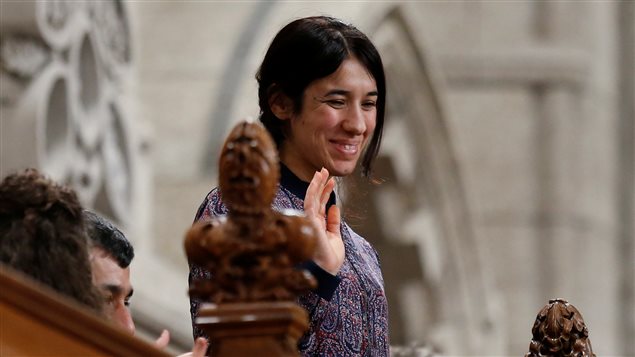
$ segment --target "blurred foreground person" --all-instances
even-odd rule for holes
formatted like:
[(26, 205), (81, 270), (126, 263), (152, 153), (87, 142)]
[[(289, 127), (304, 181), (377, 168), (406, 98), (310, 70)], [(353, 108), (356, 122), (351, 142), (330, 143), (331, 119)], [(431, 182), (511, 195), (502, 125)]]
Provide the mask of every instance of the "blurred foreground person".
[[(83, 214), (87, 223), (87, 229), (89, 241), (89, 254), (92, 267), (92, 276), (93, 284), (99, 289), (105, 300), (104, 313), (111, 321), (131, 334), (135, 334), (135, 326), (129, 310), (130, 300), (133, 294), (133, 288), (130, 281), (130, 264), (134, 256), (134, 250), (132, 245), (121, 231), (108, 220), (91, 211), (84, 210)], [(202, 338), (196, 340), (193, 351), (181, 356), (203, 356), (207, 347), (207, 341)], [(164, 349), (170, 342), (170, 333), (164, 329), (160, 336), (154, 343), (157, 348)]]
[[(0, 184), (0, 261), (10, 267), (25, 274), (115, 322), (133, 334), (134, 326), (126, 306), (132, 293), (128, 266), (134, 255), (132, 247), (120, 231), (108, 222), (83, 210), (74, 191), (49, 179), (33, 168), (19, 173), (8, 175)], [(203, 356), (207, 345), (205, 340), (197, 341), (193, 352), (186, 354), (196, 357)], [(165, 331), (154, 345), (161, 348), (166, 346), (169, 341), (169, 334)], [(89, 233), (90, 241), (87, 240), (87, 229)]]
[[(135, 334), (135, 326), (128, 307), (133, 290), (130, 280), (130, 264), (134, 256), (134, 251), (132, 246), (120, 230), (103, 218), (92, 212), (84, 210), (83, 214), (87, 223), (87, 230), (89, 241), (89, 258), (91, 263), (93, 284), (100, 290), (105, 301), (104, 313), (115, 323), (130, 333)], [(164, 329), (163, 336), (167, 333)]]
[(44, 176), (34, 169), (28, 169), (22, 172), (6, 176), (0, 185), (0, 261), (69, 297), (101, 314), (103, 301), (99, 293), (92, 283), (91, 266), (89, 261), (82, 208), (74, 191), (69, 188), (59, 185)]

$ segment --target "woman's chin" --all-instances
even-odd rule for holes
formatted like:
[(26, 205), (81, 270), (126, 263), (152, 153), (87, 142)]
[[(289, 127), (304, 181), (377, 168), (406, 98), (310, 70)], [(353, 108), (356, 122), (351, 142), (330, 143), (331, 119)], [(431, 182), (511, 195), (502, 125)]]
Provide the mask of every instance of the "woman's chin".
[(353, 172), (355, 168), (355, 164), (348, 163), (344, 164), (339, 164), (339, 165), (336, 163), (329, 168), (329, 167), (327, 167), (330, 176), (336, 176), (340, 177), (347, 176), (353, 173)]

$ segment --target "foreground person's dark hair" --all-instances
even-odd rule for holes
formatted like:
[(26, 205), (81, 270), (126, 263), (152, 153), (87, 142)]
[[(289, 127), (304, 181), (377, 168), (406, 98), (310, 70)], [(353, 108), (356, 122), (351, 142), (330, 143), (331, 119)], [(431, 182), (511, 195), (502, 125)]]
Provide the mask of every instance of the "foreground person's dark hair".
[(91, 267), (88, 256), (86, 236), (82, 208), (74, 191), (66, 187), (57, 184), (40, 174), (37, 170), (28, 169), (23, 172), (9, 175), (0, 184), (0, 261), (9, 266), (30, 276), (40, 282), (98, 312), (102, 311), (102, 298), (92, 283)]

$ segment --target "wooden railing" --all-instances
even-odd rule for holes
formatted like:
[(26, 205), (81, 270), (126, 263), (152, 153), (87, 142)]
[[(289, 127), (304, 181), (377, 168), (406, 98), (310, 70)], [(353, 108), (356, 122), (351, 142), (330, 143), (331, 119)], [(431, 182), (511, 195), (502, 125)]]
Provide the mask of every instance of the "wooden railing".
[(90, 312), (52, 290), (35, 282), (29, 278), (0, 264), (0, 356), (6, 357), (23, 356), (169, 356), (151, 345), (112, 326)]

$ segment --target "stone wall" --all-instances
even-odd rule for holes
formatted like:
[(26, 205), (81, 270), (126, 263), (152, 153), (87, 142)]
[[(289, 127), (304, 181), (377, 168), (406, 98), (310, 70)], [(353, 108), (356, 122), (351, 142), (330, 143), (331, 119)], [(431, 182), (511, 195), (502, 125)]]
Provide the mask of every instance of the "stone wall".
[[(2, 175), (12, 168), (34, 164), (79, 187), (87, 205), (95, 206), (117, 192), (128, 192), (134, 205), (104, 208), (125, 227), (138, 252), (132, 268), (134, 289), (133, 314), (143, 335), (154, 336), (163, 326), (172, 329), (175, 349), (189, 349), (191, 336), (187, 296), (187, 270), (181, 239), (205, 194), (216, 184), (216, 158), (225, 133), (237, 119), (258, 116), (255, 72), (271, 38), (287, 21), (304, 15), (329, 14), (353, 23), (373, 38), (385, 59), (390, 93), (385, 138), (376, 171), (383, 185), (340, 189), (346, 212), (367, 218), (350, 222), (379, 249), (389, 293), (392, 344), (426, 346), (421, 350), (450, 355), (523, 355), (528, 349), (531, 325), (539, 309), (551, 298), (564, 297), (583, 313), (597, 355), (633, 355), (629, 337), (635, 329), (633, 271), (635, 248), (633, 206), (635, 199), (634, 161), (633, 38), (635, 31), (633, 5), (628, 2), (457, 1), (445, 2), (112, 2), (107, 22), (91, 16), (90, 6), (81, 7), (85, 28), (75, 30), (74, 39), (62, 47), (46, 37), (27, 2), (1, 3), (3, 57), (2, 94)], [(103, 57), (97, 35), (86, 28), (123, 29), (129, 45), (128, 56)], [(32, 44), (16, 52), (29, 54), (27, 59), (6, 61), (7, 38), (24, 33)], [(97, 138), (127, 143), (128, 163), (106, 145), (99, 151), (77, 145)], [(130, 189), (94, 194), (84, 182), (130, 182)], [(99, 66), (74, 68), (72, 62), (91, 63), (91, 56), (118, 71), (102, 74)], [(117, 103), (94, 107), (109, 110), (74, 111), (79, 102)], [(58, 115), (27, 114), (48, 101)], [(92, 163), (97, 157), (102, 164), (98, 180), (88, 180)], [(63, 18), (65, 1), (57, 1), (48, 18)], [(363, 209), (355, 205), (354, 194), (365, 194)], [(25, 64), (26, 76), (7, 63)], [(91, 124), (112, 123), (95, 134)], [(83, 154), (70, 160), (59, 152)], [(128, 25), (112, 27), (113, 17)], [(71, 88), (83, 78), (83, 90)], [(102, 83), (112, 90), (95, 89)]]

